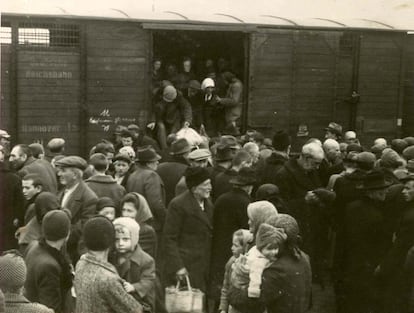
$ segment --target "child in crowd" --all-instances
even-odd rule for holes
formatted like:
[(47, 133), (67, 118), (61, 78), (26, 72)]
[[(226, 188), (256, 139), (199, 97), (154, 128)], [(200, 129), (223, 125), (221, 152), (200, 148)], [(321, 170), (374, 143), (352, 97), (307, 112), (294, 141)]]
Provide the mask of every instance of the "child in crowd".
[(232, 245), (231, 249), (233, 256), (230, 258), (225, 267), (225, 272), (223, 284), (221, 291), (219, 310), (220, 313), (224, 313), (231, 312), (228, 301), (227, 294), (230, 284), (230, 279), (231, 275), (232, 267), (236, 259), (247, 252), (249, 242), (251, 241), (253, 237), (251, 233), (247, 230), (243, 229), (238, 229), (233, 235)]
[[(233, 264), (231, 276), (231, 284), (229, 292), (229, 301), (231, 306), (238, 310), (242, 309), (244, 305), (243, 303), (244, 299), (240, 295), (239, 291), (247, 288), (247, 292), (248, 298), (253, 298), (257, 299), (260, 297), (261, 277), (264, 269), (269, 266), (272, 262), (276, 261), (279, 250), (279, 246), (285, 241), (287, 237), (283, 229), (276, 228), (263, 222), (259, 227), (256, 237), (256, 246), (252, 247), (245, 256), (239, 257)], [(231, 312), (237, 312), (234, 308)]]
[(156, 255), (157, 247), (157, 239), (155, 231), (151, 225), (153, 217), (150, 209), (148, 204), (146, 200), (143, 196), (138, 193), (133, 192), (127, 194), (122, 198), (121, 203), (121, 217), (128, 217), (134, 219), (140, 226), (140, 231), (139, 235), (140, 239), (140, 245), (143, 250), (155, 259)]
[(96, 213), (103, 216), (107, 217), (111, 222), (113, 222), (116, 216), (116, 207), (114, 202), (111, 198), (107, 197), (102, 197), (98, 199), (96, 206)]
[(143, 306), (144, 312), (154, 312), (155, 298), (155, 282), (156, 278), (155, 271), (155, 263), (153, 258), (141, 249), (140, 245), (138, 244), (140, 227), (136, 221), (127, 217), (116, 218), (113, 223), (115, 228), (115, 244), (117, 255), (116, 267), (120, 277), (125, 280), (123, 283), (125, 290), (136, 298)]
[(129, 155), (125, 153), (118, 153), (113, 160), (114, 168), (114, 174), (113, 176), (119, 185), (126, 187), (127, 182), (133, 167), (132, 161)]

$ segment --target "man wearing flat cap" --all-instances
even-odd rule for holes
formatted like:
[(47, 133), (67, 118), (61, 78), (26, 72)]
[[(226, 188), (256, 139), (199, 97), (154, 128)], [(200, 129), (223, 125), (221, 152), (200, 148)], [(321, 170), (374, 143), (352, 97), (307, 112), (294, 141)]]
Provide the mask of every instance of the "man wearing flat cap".
[(154, 229), (157, 233), (159, 239), (161, 238), (162, 230), (164, 223), (166, 211), (165, 202), (165, 191), (163, 182), (156, 171), (161, 158), (150, 145), (137, 150), (136, 158), (138, 163), (135, 171), (129, 177), (126, 188), (128, 192), (136, 192), (145, 197), (149, 205), (154, 218)]
[(374, 278), (374, 273), (388, 250), (392, 242), (393, 234), (387, 214), (383, 207), (387, 192), (391, 182), (387, 181), (382, 171), (374, 170), (365, 175), (360, 186), (357, 187), (362, 191), (363, 195), (360, 199), (350, 203), (346, 208), (343, 242), (343, 255), (342, 264), (340, 271), (342, 278), (344, 291), (343, 298), (343, 304), (344, 312), (370, 312), (374, 311), (378, 300), (378, 296)]
[(76, 263), (83, 251), (80, 241), (85, 222), (95, 214), (95, 208), (98, 197), (96, 195), (87, 185), (82, 179), (83, 173), (87, 166), (87, 162), (79, 156), (67, 156), (56, 162), (57, 174), (60, 183), (64, 188), (58, 195), (60, 201), (61, 207), (69, 210), (72, 216), (71, 221), (71, 231), (68, 243), (68, 251), (73, 263)]

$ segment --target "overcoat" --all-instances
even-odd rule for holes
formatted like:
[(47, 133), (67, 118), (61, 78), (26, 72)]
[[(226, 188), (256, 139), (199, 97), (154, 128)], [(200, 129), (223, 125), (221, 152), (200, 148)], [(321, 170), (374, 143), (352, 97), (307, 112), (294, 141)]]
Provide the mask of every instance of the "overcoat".
[(213, 205), (209, 199), (204, 201), (204, 211), (201, 207), (190, 191), (186, 191), (172, 200), (168, 208), (164, 232), (163, 248), (164, 256), (164, 265), (163, 270), (165, 282), (170, 285), (176, 283), (175, 273), (179, 270), (185, 267), (189, 273), (190, 280), (193, 287), (206, 291), (206, 289), (209, 273), (209, 266), (213, 226)]
[(178, 182), (183, 175), (188, 165), (181, 162), (171, 161), (173, 162), (167, 162), (161, 163), (158, 167), (156, 171), (160, 177), (164, 184), (165, 190), (165, 204), (168, 205), (171, 200), (175, 197), (175, 189)]
[(45, 190), (55, 194), (57, 193), (57, 179), (55, 171), (49, 162), (45, 160), (41, 159), (35, 159), (31, 156), (26, 162), (23, 167), (18, 172), (22, 179), (26, 174), (36, 174), (40, 176), (45, 186)]
[(53, 310), (41, 304), (37, 303), (32, 303), (22, 295), (18, 294), (6, 293), (5, 296), (5, 313), (54, 313)]
[(103, 197), (110, 197), (114, 201), (117, 209), (119, 205), (122, 198), (126, 192), (124, 187), (118, 184), (112, 176), (108, 175), (96, 175), (86, 179), (85, 183), (94, 191), (98, 198)]
[(275, 151), (261, 163), (259, 163), (258, 170), (258, 174), (259, 186), (263, 184), (269, 183), (278, 186), (278, 182), (276, 178), (278, 172), (289, 159), (287, 155)]

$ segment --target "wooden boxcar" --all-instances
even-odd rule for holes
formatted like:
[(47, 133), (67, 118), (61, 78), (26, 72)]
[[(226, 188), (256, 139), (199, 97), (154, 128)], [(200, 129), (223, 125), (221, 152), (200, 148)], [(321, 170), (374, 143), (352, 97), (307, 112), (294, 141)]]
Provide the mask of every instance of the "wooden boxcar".
[(311, 137), (322, 137), (324, 128), (331, 120), (342, 124), (345, 130), (354, 129), (365, 143), (379, 136), (389, 138), (414, 133), (414, 37), (407, 32), (379, 22), (362, 20), (353, 25), (318, 18), (302, 25), (294, 20), (272, 16), (261, 16), (262, 22), (247, 22), (236, 17), (217, 15), (213, 21), (196, 21), (174, 12), (166, 13), (159, 19), (132, 17), (123, 11), (115, 12), (119, 17), (91, 17), (70, 14), (61, 8), (54, 14), (29, 14), (25, 12), (3, 12), (1, 16), (1, 128), (9, 130), (15, 142), (29, 143), (35, 141), (46, 143), (51, 137), (62, 136), (68, 140), (68, 152), (84, 155), (101, 138), (110, 137), (115, 125), (135, 123), (145, 127), (151, 113), (150, 86), (154, 36), (159, 32), (192, 32), (193, 36), (207, 32), (218, 38), (220, 34), (237, 35), (242, 48), (243, 66), (242, 80), (245, 86), (245, 104), (242, 121), (244, 129), (250, 127), (269, 132), (275, 129), (288, 129), (297, 143), (307, 138), (298, 136), (306, 129)]

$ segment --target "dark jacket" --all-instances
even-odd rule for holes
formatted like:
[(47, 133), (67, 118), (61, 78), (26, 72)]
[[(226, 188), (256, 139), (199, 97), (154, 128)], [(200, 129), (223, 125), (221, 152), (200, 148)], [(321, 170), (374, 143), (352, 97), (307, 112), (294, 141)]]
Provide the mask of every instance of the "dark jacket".
[(248, 224), (247, 207), (251, 200), (250, 196), (243, 190), (238, 188), (233, 188), (232, 190), (220, 196), (215, 203), (213, 228), (214, 226), (212, 246), (211, 265), (210, 271), (211, 275), (210, 279), (212, 296), (218, 299), (223, 281), (225, 266), (226, 263), (232, 255), (231, 249), (233, 233), (239, 229), (248, 229)]
[(41, 240), (32, 242), (29, 246), (25, 258), (27, 269), (27, 277), (25, 285), (25, 296), (32, 302), (37, 302), (43, 304), (52, 309), (57, 313), (63, 312), (67, 312), (68, 307), (65, 307), (65, 301), (72, 285), (72, 275), (71, 268), (68, 261), (61, 252), (50, 246), (45, 242)]
[(311, 234), (311, 209), (304, 199), (307, 192), (322, 187), (319, 177), (318, 172), (314, 171), (307, 172), (298, 165), (297, 159), (291, 159), (286, 162), (276, 175), (277, 185), (279, 187), (281, 196), (285, 202), (291, 214), (298, 222), (303, 240), (303, 250), (312, 257), (311, 253), (313, 249), (314, 241)]
[(21, 180), (18, 176), (7, 169), (4, 163), (0, 162), (0, 219), (1, 223), (0, 232), (0, 251), (3, 251), (17, 247), (17, 242), (14, 236), (15, 231), (17, 229), (13, 223), (16, 218), (20, 226), (24, 224), (24, 202), (25, 200), (22, 191)]
[(130, 176), (128, 180), (127, 187), (127, 192), (136, 192), (140, 194), (145, 197), (149, 205), (154, 218), (154, 228), (157, 233), (161, 232), (164, 224), (166, 211), (165, 202), (165, 195), (164, 184), (159, 175), (154, 171), (148, 168), (138, 165), (136, 170)]
[(170, 202), (175, 196), (175, 189), (177, 184), (180, 179), (184, 174), (184, 172), (188, 166), (184, 161), (181, 162), (175, 161), (160, 163), (156, 171), (160, 177), (164, 184), (165, 190), (166, 205), (168, 206)]
[(276, 179), (276, 176), (278, 172), (282, 167), (289, 159), (288, 155), (274, 151), (269, 157), (265, 159), (263, 163), (258, 169), (258, 174), (259, 186), (263, 184), (269, 183), (278, 186), (278, 183)]
[(233, 169), (230, 168), (221, 173), (219, 173), (216, 177), (213, 185), (214, 187), (213, 192), (214, 200), (218, 199), (221, 195), (231, 190), (233, 185), (229, 182), (231, 179), (236, 177), (238, 173)]
[(26, 162), (23, 167), (18, 172), (21, 178), (28, 174), (38, 174), (41, 178), (45, 188), (44, 187), (45, 191), (49, 191), (56, 194), (57, 192), (57, 180), (55, 171), (49, 162), (45, 160), (41, 159), (36, 159), (30, 156)]
[(309, 257), (301, 251), (299, 260), (289, 254), (283, 254), (279, 256), (277, 260), (264, 270), (262, 276), (261, 297), (266, 307), (268, 313), (302, 313), (307, 312), (310, 306), (312, 285), (312, 277)]
[(18, 294), (7, 293), (4, 295), (5, 299), (5, 313), (55, 313), (53, 310), (41, 304), (37, 303), (32, 303), (22, 295)]
[(116, 207), (118, 207), (122, 198), (126, 194), (125, 188), (117, 183), (111, 176), (107, 175), (96, 175), (87, 179), (85, 182), (90, 188), (96, 194), (98, 198), (103, 197), (108, 197), (112, 199), (115, 203)]
[(150, 311), (154, 313), (155, 305), (155, 282), (156, 278), (155, 269), (155, 263), (153, 258), (148, 254), (142, 250), (140, 246), (137, 246), (136, 250), (132, 254), (123, 264), (117, 266), (117, 270), (121, 278), (132, 284), (136, 290), (132, 294), (137, 301), (149, 307)]
[(164, 100), (162, 100), (155, 105), (154, 109), (155, 117), (157, 122), (161, 121), (168, 125), (173, 125), (176, 123), (180, 124), (186, 121), (191, 124), (192, 120), (192, 113), (190, 104), (182, 95), (178, 95), (173, 102), (167, 102)]
[(197, 201), (189, 190), (171, 200), (168, 210), (164, 230), (163, 252), (164, 252), (164, 276), (167, 284), (176, 284), (175, 275), (178, 270), (185, 267), (188, 271), (192, 286), (206, 292), (209, 271), (210, 255), (212, 234), (213, 228), (212, 224), (213, 220), (213, 205), (208, 198), (204, 203), (204, 212), (200, 207)]
[[(68, 252), (75, 264), (82, 252), (79, 245), (84, 225), (88, 219), (95, 215), (97, 197), (95, 193), (87, 186), (85, 182), (80, 181), (74, 192), (70, 195), (65, 208), (70, 210), (72, 216), (71, 221), (71, 230), (69, 239), (67, 244)], [(64, 189), (58, 195), (59, 199), (63, 200)]]

